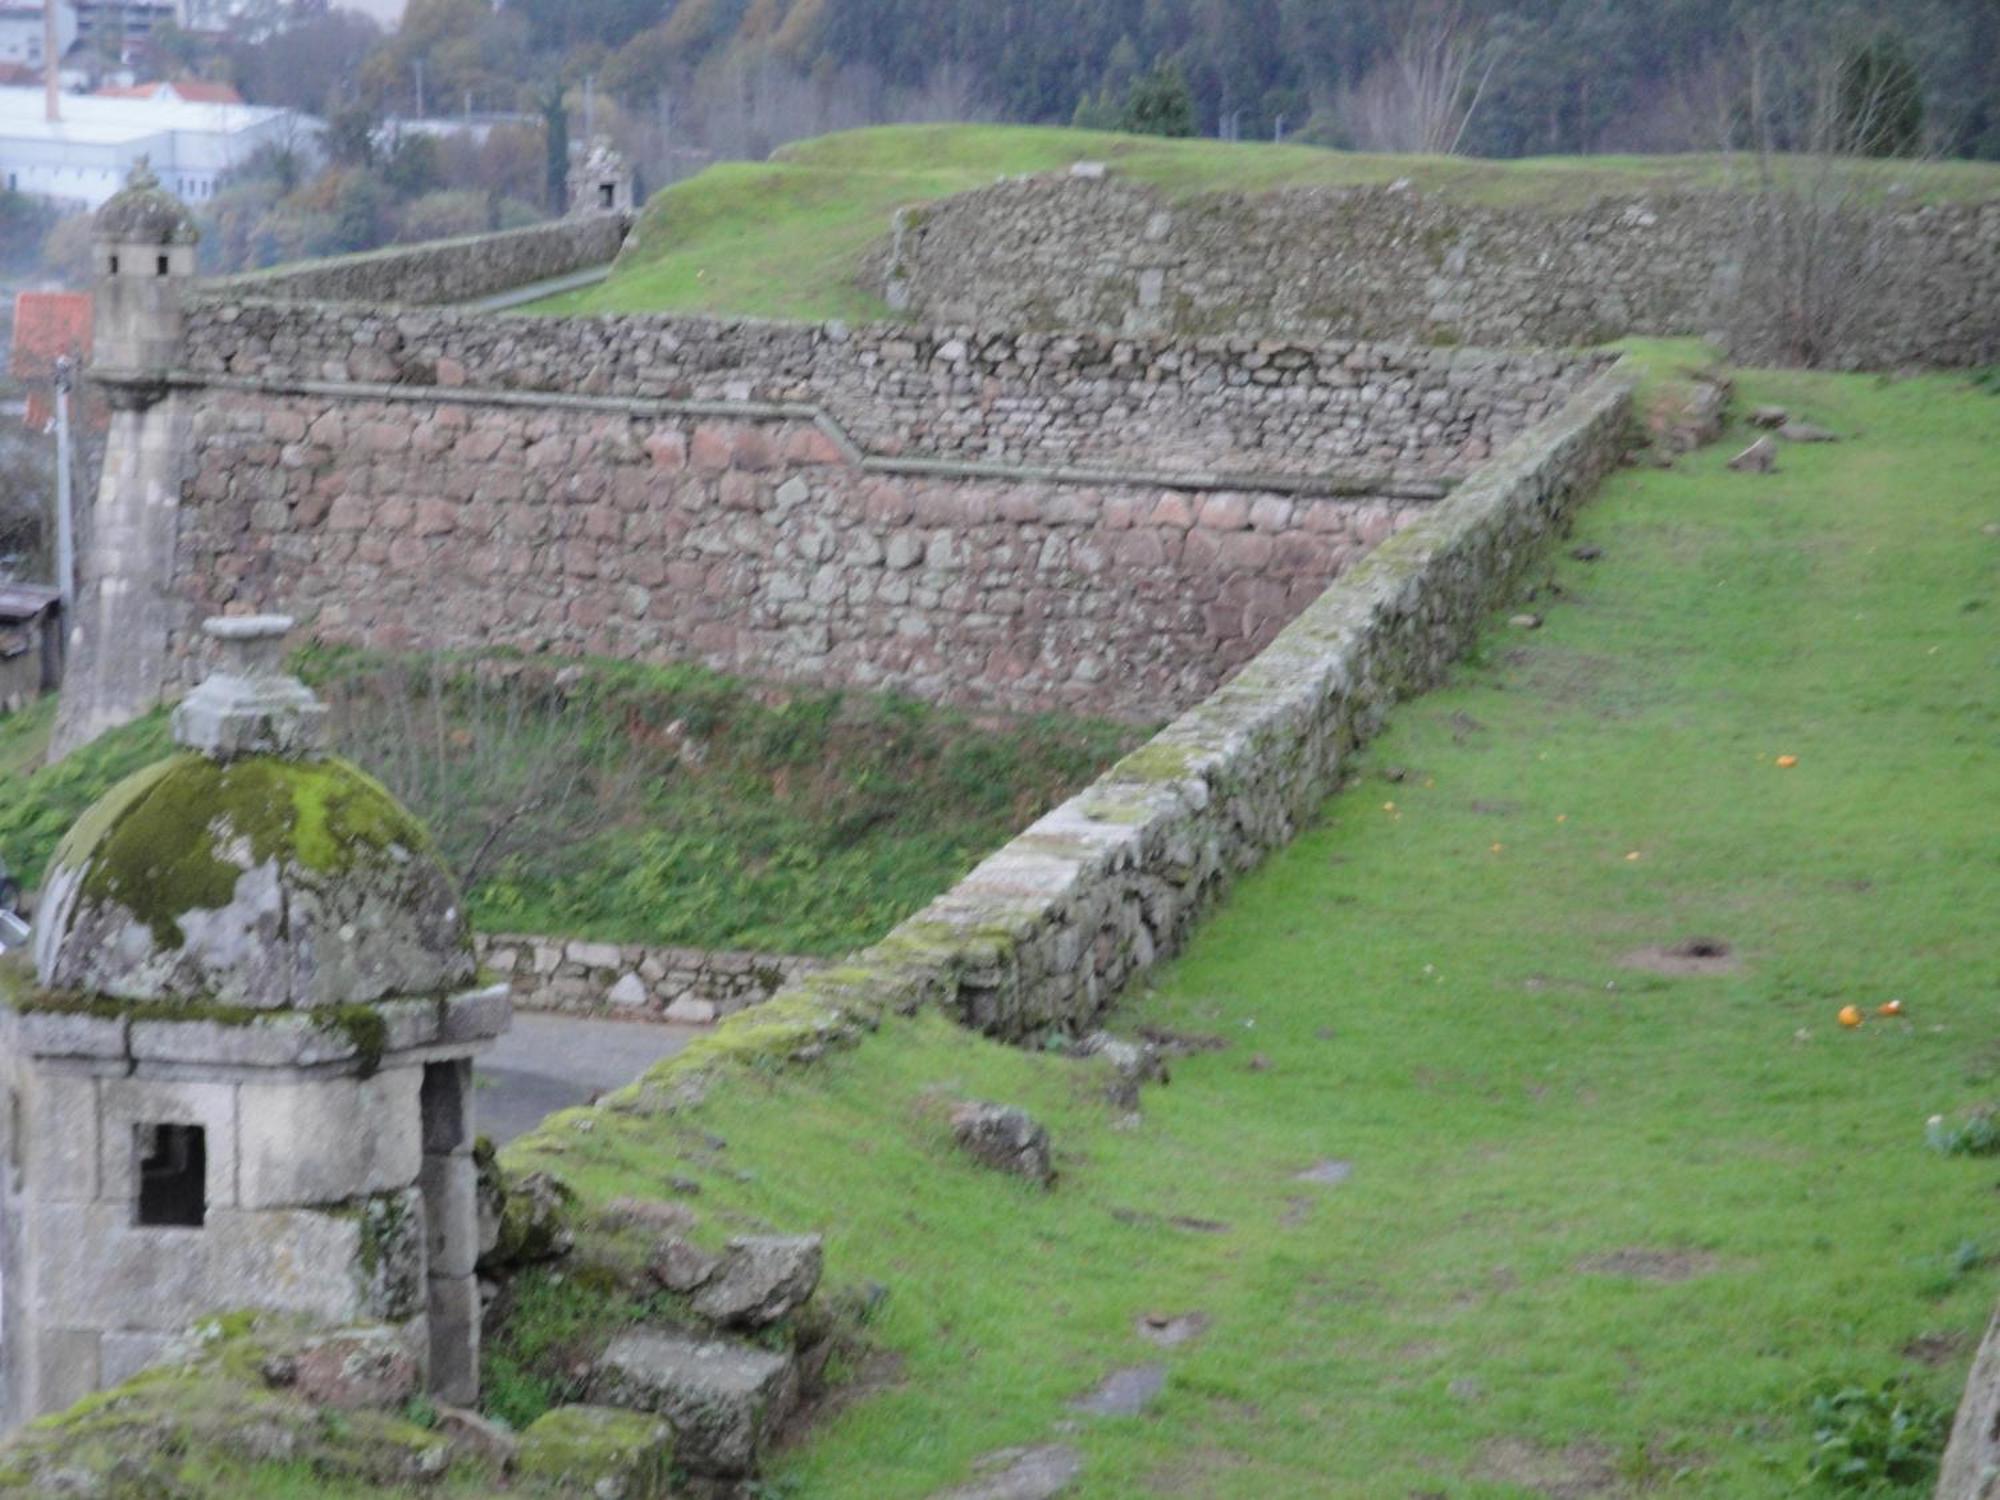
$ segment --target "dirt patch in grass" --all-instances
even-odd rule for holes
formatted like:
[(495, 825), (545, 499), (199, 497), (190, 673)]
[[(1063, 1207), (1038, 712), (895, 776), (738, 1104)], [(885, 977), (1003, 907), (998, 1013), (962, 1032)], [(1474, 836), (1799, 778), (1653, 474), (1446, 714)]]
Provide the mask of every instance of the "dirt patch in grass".
[(1477, 1479), (1516, 1487), (1549, 1500), (1588, 1500), (1627, 1493), (1619, 1478), (1613, 1451), (1599, 1444), (1579, 1443), (1556, 1449), (1511, 1436), (1486, 1443), (1472, 1472)]
[(1935, 1368), (1953, 1364), (1969, 1346), (1970, 1339), (1960, 1332), (1926, 1333), (1913, 1339), (1903, 1345), (1900, 1351), (1904, 1358)]
[(1161, 1348), (1174, 1348), (1198, 1338), (1208, 1328), (1210, 1320), (1205, 1312), (1196, 1311), (1176, 1316), (1157, 1312), (1142, 1315), (1135, 1325), (1137, 1335)]
[(1247, 1483), (1249, 1462), (1243, 1455), (1218, 1446), (1202, 1446), (1180, 1450), (1174, 1462), (1153, 1469), (1146, 1476), (1144, 1493), (1155, 1496), (1184, 1495), (1209, 1497), (1223, 1495), (1256, 1493)]
[(1584, 1258), (1575, 1263), (1579, 1274), (1619, 1277), (1665, 1284), (1676, 1284), (1714, 1273), (1721, 1268), (1721, 1260), (1708, 1252), (1628, 1247)]
[(1673, 977), (1706, 977), (1733, 974), (1741, 968), (1741, 960), (1729, 943), (1719, 938), (1697, 937), (1669, 946), (1650, 946), (1627, 953), (1619, 960), (1622, 967)]
[(815, 1431), (850, 1408), (904, 1384), (907, 1379), (907, 1358), (901, 1351), (873, 1347), (857, 1353), (848, 1369), (838, 1372), (829, 1385), (793, 1412), (776, 1438), (779, 1450), (793, 1449), (807, 1441)]
[(1158, 1047), (1169, 1056), (1189, 1056), (1207, 1052), (1227, 1050), (1232, 1044), (1228, 1038), (1211, 1034), (1185, 1032), (1154, 1025), (1142, 1025), (1137, 1030), (1140, 1037)]

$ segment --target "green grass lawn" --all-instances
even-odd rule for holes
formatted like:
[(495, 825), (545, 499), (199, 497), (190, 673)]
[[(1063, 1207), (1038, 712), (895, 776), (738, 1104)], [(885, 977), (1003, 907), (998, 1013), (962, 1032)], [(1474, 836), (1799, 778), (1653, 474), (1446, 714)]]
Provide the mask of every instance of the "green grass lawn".
[[(889, 126), (832, 135), (780, 149), (768, 163), (724, 163), (653, 196), (640, 226), (638, 248), (622, 260), (606, 283), (534, 304), (533, 311), (556, 313), (663, 311), (814, 319), (887, 317), (886, 304), (858, 283), (864, 254), (887, 236), (895, 209), (988, 185), (998, 176), (1060, 170), (1079, 160), (1108, 160), (1121, 175), (1158, 186), (1173, 196), (1386, 183), (1405, 177), (1425, 191), (1481, 203), (1578, 208), (1605, 194), (1718, 187), (1743, 180), (1745, 164), (1719, 156), (1536, 158), (1504, 162), (1452, 157), (1374, 156), (1297, 146), (1151, 138), (1041, 126)], [(1986, 162), (1914, 163), (1898, 176), (1918, 200), (1973, 200), (2000, 196), (2000, 168)]]
[[(768, 689), (697, 668), (596, 664), (585, 683), (555, 698), (533, 688), (477, 690), (461, 672), (434, 692), (429, 663), (381, 663), (327, 652), (305, 666), (330, 703), (337, 744), (425, 818), (461, 878), (471, 871), (470, 914), (480, 930), (833, 956), (872, 942), (966, 873), (979, 858), (1145, 738), (1144, 728), (1051, 715), (992, 722), (892, 695)], [(0, 719), (0, 857), (32, 888), (64, 831), (108, 787), (170, 749), (163, 711), (102, 738), (55, 767), (38, 770), (56, 705)], [(491, 836), (493, 858), (473, 864)]]
[[(1538, 632), (1499, 623), (1449, 687), (1403, 708), (1317, 824), (1237, 888), (1187, 952), (1123, 1004), (1113, 1023), (1213, 1037), (1123, 1122), (1080, 1063), (966, 1036), (934, 1017), (902, 1022), (804, 1072), (742, 1073), (672, 1119), (598, 1113), (588, 1134), (556, 1123), (513, 1156), (558, 1167), (595, 1201), (694, 1176), (710, 1234), (759, 1223), (827, 1232), (832, 1278), (887, 1286), (863, 1393), (779, 1462), (771, 1494), (898, 1500), (966, 1481), (978, 1456), (1009, 1445), (1071, 1442), (1085, 1461), (1079, 1496), (1516, 1497), (1684, 1493), (1758, 1500), (1795, 1491), (1809, 1461), (1811, 1383), (1906, 1381), (1913, 1402), (1950, 1407), (2000, 1282), (2000, 1162), (1927, 1151), (1924, 1121), (2000, 1096), (2000, 848), (1993, 837), (2000, 800), (2000, 401), (1962, 380), (1746, 374), (1742, 403), (1785, 402), (1849, 441), (1785, 449), (1775, 476), (1727, 473), (1728, 441), (1665, 471), (1626, 471), (1584, 513), (1576, 539), (1600, 560), (1557, 559)], [(965, 1096), (1023, 1104), (1051, 1125), (1063, 1177), (1048, 1195), (967, 1166), (949, 1146), (948, 1103)], [(1118, 1367), (1165, 1364), (1166, 1391), (1144, 1416), (1083, 1419), (1065, 1405)], [(1626, 965), (1633, 951), (1701, 936), (1727, 943), (1740, 967), (1717, 977), (1669, 977)], [(1200, 1312), (1207, 1332), (1167, 1353), (1135, 1336), (1142, 1315)], [(1353, 1165), (1338, 1187), (1296, 1180), (1324, 1159)], [(1848, 1032), (1834, 1018), (1850, 1002), (1869, 1020)]]

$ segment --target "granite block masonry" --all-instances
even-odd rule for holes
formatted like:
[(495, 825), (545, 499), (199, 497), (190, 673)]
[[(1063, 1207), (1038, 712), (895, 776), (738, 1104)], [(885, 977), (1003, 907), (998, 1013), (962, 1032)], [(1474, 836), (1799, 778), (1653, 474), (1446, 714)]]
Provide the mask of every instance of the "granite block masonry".
[(212, 613), (256, 613), (283, 599), (320, 639), (400, 651), (485, 647), (703, 664), (760, 679), (897, 690), (992, 711), (1070, 710), (1143, 721), (1168, 716), (1223, 681), (1339, 573), (1438, 499), (1516, 431), (1551, 412), (1603, 361), (1595, 356), (1229, 340), (1200, 342), (672, 318), (560, 319), (246, 298), (234, 287), (190, 290), (173, 367), (147, 376), (170, 395), (186, 441), (155, 446), (143, 505), (124, 487), (114, 499), (148, 529), (88, 560), (73, 718), (96, 729), (141, 711), (200, 673), (198, 621)]
[[(1760, 248), (1754, 196), (1726, 191), (1632, 190), (1581, 204), (1490, 205), (1412, 187), (1294, 188), (1250, 195), (1220, 193), (1173, 199), (1129, 179), (1054, 174), (1007, 181), (903, 212), (875, 254), (874, 274), (915, 317), (1029, 328), (1110, 328), (1124, 333), (1398, 339), (1517, 346), (1592, 344), (1630, 334), (1722, 336), (1740, 363), (1784, 357), (1783, 340), (1743, 288)], [(2000, 203), (1918, 204), (1891, 187), (1882, 270), (1857, 282), (1860, 300), (1833, 361), (1846, 367), (1977, 366), (2000, 360)]]
[(1530, 429), (1444, 501), (1374, 552), (1311, 604), (1229, 682), (1195, 705), (1078, 795), (1045, 815), (876, 946), (784, 987), (759, 1025), (809, 1057), (871, 1028), (883, 1013), (937, 1007), (964, 1025), (1003, 1039), (1088, 1030), (1128, 982), (1183, 945), (1195, 924), (1237, 876), (1286, 843), (1341, 783), (1354, 748), (1377, 732), (1393, 702), (1435, 683), (1626, 450), (1632, 382), (1615, 368), (1590, 382), (1561, 412)]

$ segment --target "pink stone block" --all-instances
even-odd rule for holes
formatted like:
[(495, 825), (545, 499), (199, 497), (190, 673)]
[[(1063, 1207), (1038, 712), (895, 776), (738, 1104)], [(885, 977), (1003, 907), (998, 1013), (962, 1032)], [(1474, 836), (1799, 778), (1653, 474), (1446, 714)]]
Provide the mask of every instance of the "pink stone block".
[(655, 432), (645, 441), (645, 450), (653, 465), (658, 469), (669, 472), (678, 472), (687, 467), (689, 459), (688, 441), (680, 431), (663, 429)]
[(1247, 528), (1250, 524), (1250, 502), (1241, 494), (1214, 494), (1202, 499), (1198, 513), (1198, 525), (1204, 529), (1216, 531), (1233, 531)]
[(689, 461), (694, 468), (702, 472), (717, 473), (729, 468), (733, 442), (727, 424), (709, 422), (696, 425), (689, 448)]

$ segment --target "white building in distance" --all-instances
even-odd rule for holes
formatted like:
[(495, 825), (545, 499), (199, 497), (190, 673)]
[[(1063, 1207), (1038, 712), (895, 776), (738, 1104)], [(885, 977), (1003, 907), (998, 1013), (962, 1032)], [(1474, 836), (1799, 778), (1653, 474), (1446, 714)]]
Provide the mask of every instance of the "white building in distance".
[(94, 210), (121, 189), (138, 158), (145, 157), (163, 186), (187, 203), (198, 205), (213, 196), (224, 175), (242, 165), (263, 145), (311, 150), (322, 128), (319, 121), (287, 110), (237, 104), (190, 103), (177, 98), (145, 99), (62, 95), (59, 122), (46, 121), (44, 91), (38, 88), (0, 87), (0, 186)]
[[(0, 63), (33, 69), (42, 69), (45, 59), (45, 9), (42, 0), (0, 0)], [(79, 37), (79, 21), (76, 7), (67, 0), (54, 0), (56, 15), (58, 57), (64, 56)]]

